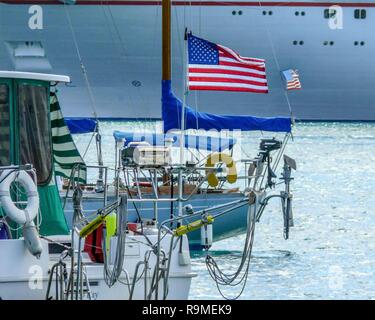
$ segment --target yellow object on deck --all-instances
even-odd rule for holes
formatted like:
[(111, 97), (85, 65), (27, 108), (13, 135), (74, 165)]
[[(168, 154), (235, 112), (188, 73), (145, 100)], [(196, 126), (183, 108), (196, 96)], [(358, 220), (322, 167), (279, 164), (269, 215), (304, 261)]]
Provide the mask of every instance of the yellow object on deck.
[(115, 213), (114, 212), (105, 217), (106, 229), (106, 246), (107, 254), (109, 254), (110, 250), (110, 240), (116, 233), (117, 221), (117, 217)]
[(79, 231), (79, 236), (82, 238), (84, 238), (90, 234), (95, 230), (102, 224), (105, 219), (105, 217), (101, 215), (98, 215), (98, 216), (81, 229), (80, 233)]
[(174, 235), (177, 236), (181, 236), (190, 232), (193, 231), (197, 230), (206, 225), (211, 224), (215, 221), (214, 220), (213, 216), (210, 215), (205, 218), (206, 219), (201, 219), (190, 223), (186, 225), (183, 225), (179, 227), (174, 230)]

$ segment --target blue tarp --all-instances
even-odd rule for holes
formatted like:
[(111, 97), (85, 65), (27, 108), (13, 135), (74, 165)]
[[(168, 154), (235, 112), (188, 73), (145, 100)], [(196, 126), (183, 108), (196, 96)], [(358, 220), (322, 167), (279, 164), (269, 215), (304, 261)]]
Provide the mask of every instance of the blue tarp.
[[(196, 111), (186, 105), (185, 110), (185, 129), (199, 129), (210, 130), (215, 129), (219, 131), (222, 130), (232, 130), (253, 131), (258, 130), (262, 131), (281, 132), (291, 132), (291, 118), (287, 117), (275, 117), (265, 118), (250, 116), (218, 115)], [(162, 80), (162, 116), (164, 123), (164, 132), (181, 128), (181, 123), (182, 102), (173, 93), (171, 89), (171, 80)]]
[(72, 135), (73, 134), (77, 134), (88, 133), (96, 131), (96, 127), (97, 125), (95, 120), (88, 118), (65, 118), (66, 123)]
[[(180, 135), (171, 133), (164, 134), (150, 133), (140, 133), (128, 132), (114, 131), (113, 135), (116, 141), (123, 139), (125, 139), (125, 145), (127, 145), (131, 142), (138, 142), (147, 141), (150, 145), (159, 146), (164, 146), (169, 139), (172, 139), (174, 147), (180, 147)], [(206, 136), (190, 135), (185, 135), (185, 148), (194, 148), (199, 150), (218, 151), (220, 152), (226, 149), (232, 149), (235, 143), (236, 143), (236, 139), (232, 138), (222, 138)]]

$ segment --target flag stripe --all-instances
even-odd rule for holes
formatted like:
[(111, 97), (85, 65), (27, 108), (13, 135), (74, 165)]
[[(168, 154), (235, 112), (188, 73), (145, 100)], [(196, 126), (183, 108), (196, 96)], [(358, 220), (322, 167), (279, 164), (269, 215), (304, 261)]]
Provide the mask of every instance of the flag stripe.
[(265, 61), (266, 60), (247, 57), (247, 59), (244, 59), (234, 51), (232, 49), (219, 45), (217, 45), (219, 49), (219, 53), (220, 51), (224, 54), (235, 59), (236, 60), (240, 62), (242, 62), (246, 64), (253, 64), (264, 65)]
[(189, 83), (196, 82), (208, 82), (212, 83), (217, 82), (221, 82), (239, 83), (254, 85), (259, 86), (263, 86), (267, 87), (267, 83), (263, 83), (256, 81), (241, 79), (225, 78), (224, 76), (223, 78), (217, 77), (189, 77)]
[[(242, 64), (242, 62), (240, 62), (232, 57), (224, 54), (225, 53), (219, 52), (220, 61), (226, 61), (239, 62), (237, 63)], [(259, 63), (256, 63), (252, 64), (245, 64), (246, 66), (259, 67), (264, 67), (264, 63), (260, 64)]]
[(189, 78), (198, 77), (217, 78), (236, 79), (244, 80), (255, 81), (259, 83), (267, 83), (267, 81), (265, 78), (255, 77), (246, 76), (238, 75), (234, 75), (232, 74), (230, 75), (222, 73), (200, 73), (193, 72), (189, 73)]
[(263, 67), (256, 66), (252, 66), (244, 65), (240, 63), (231, 61), (227, 61), (230, 59), (228, 59), (224, 61), (222, 60), (224, 59), (220, 59), (219, 65), (222, 66), (239, 67), (250, 70), (254, 70), (262, 73), (265, 74), (265, 68)]
[(301, 84), (300, 83), (299, 80), (294, 80), (289, 82), (288, 83), (288, 84), (297, 85)]
[(219, 57), (222, 59), (231, 59), (234, 61), (238, 61), (239, 63), (243, 63), (247, 65), (260, 66), (264, 66), (265, 62), (265, 60), (261, 59), (250, 58), (242, 57), (239, 59), (232, 55), (225, 52), (221, 50), (219, 50)]
[[(244, 72), (248, 72), (249, 74), (249, 68), (240, 66), (235, 66), (215, 65), (207, 65), (191, 64), (190, 66), (189, 64), (189, 69), (196, 69), (194, 68), (206, 69), (210, 70), (211, 69), (215, 70), (215, 73), (218, 70), (230, 70)], [(255, 69), (251, 69), (251, 73), (262, 75), (265, 75), (265, 71), (261, 70), (258, 70), (254, 68)]]
[(224, 87), (219, 87), (211, 85), (212, 86), (206, 85), (208, 86), (203, 86), (189, 85), (190, 89), (193, 90), (200, 90), (219, 91), (231, 91), (244, 92), (263, 93), (268, 93), (268, 89), (266, 90), (262, 90), (247, 88), (238, 88), (231, 86), (226, 86), (228, 87), (222, 86)]
[(239, 75), (253, 77), (259, 78), (266, 79), (266, 76), (252, 72), (250, 72), (234, 70), (231, 68), (215, 68), (217, 69), (211, 68), (189, 68), (189, 74), (192, 73), (205, 73), (209, 74), (214, 73), (212, 74), (218, 73), (222, 74), (235, 75)]
[(224, 88), (230, 86), (234, 88), (245, 88), (257, 90), (261, 90), (262, 91), (267, 90), (267, 87), (248, 84), (242, 83), (219, 83), (221, 82), (216, 83), (200, 81), (189, 81), (189, 85), (196, 86), (201, 86), (205, 87), (214, 86), (219, 88), (222, 87)]
[(289, 81), (287, 85), (287, 89), (298, 89), (296, 88), (300, 89), (301, 87), (300, 81), (297, 79), (295, 80)]

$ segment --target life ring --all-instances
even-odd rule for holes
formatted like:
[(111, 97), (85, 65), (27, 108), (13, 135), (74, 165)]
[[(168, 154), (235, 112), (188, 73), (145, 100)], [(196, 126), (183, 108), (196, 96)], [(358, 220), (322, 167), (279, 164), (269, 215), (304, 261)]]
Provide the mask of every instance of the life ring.
[[(7, 215), (11, 220), (20, 225), (28, 224), (34, 220), (38, 213), (39, 207), (39, 198), (37, 188), (33, 180), (26, 171), (19, 171), (10, 169), (8, 170), (4, 170), (0, 177), (0, 200), (1, 206), (4, 210)], [(24, 188), (27, 194), (27, 205), (25, 209), (20, 209), (16, 206), (11, 197), (10, 190), (11, 184), (15, 180)]]
[[(228, 182), (232, 184), (236, 182), (237, 180), (237, 172), (236, 165), (231, 156), (227, 154), (223, 153), (215, 153), (208, 156), (206, 164), (206, 167), (214, 167), (215, 164), (219, 163), (223, 163), (226, 165), (227, 169), (227, 174), (226, 178)], [(213, 187), (217, 187), (219, 183), (219, 180), (215, 173), (209, 171), (211, 170), (207, 169), (206, 172), (209, 185)]]

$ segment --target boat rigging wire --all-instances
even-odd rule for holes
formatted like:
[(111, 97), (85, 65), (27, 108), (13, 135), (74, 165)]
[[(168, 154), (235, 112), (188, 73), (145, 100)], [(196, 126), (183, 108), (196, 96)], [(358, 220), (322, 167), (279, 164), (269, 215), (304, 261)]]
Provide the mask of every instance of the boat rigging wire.
[(96, 103), (92, 90), (88, 76), (86, 68), (84, 64), (82, 56), (79, 48), (78, 43), (74, 29), (69, 11), (67, 7), (67, 5), (64, 1), (64, 7), (66, 15), (69, 25), (73, 40), (77, 55), (81, 68), (86, 84), (87, 89), (93, 111), (93, 114), (96, 120), (98, 120), (97, 116), (97, 112)]
[(76, 51), (77, 56), (79, 61), (82, 73), (83, 74), (86, 85), (87, 92), (90, 100), (91, 108), (92, 108), (94, 117), (96, 121), (97, 127), (95, 131), (93, 132), (89, 142), (83, 155), (84, 159), (86, 155), (92, 142), (94, 137), (98, 134), (99, 134), (98, 125), (98, 117), (96, 103), (92, 89), (84, 62), (79, 48), (78, 41), (75, 33), (70, 14), (68, 7), (67, 9), (67, 4), (65, 1), (63, 5), (64, 7), (65, 13), (67, 18), (73, 41)]
[[(267, 25), (267, 22), (264, 22), (263, 24), (266, 30), (267, 35), (269, 42), (270, 43), (273, 56), (275, 62), (280, 75), (281, 70), (280, 66), (275, 50), (273, 41), (270, 34), (269, 29)], [(284, 90), (284, 94), (287, 102), (290, 114), (290, 115), (293, 122), (293, 113), (289, 98), (287, 91), (288, 90)], [(261, 10), (263, 7), (261, 1), (258, 0), (258, 3)]]

